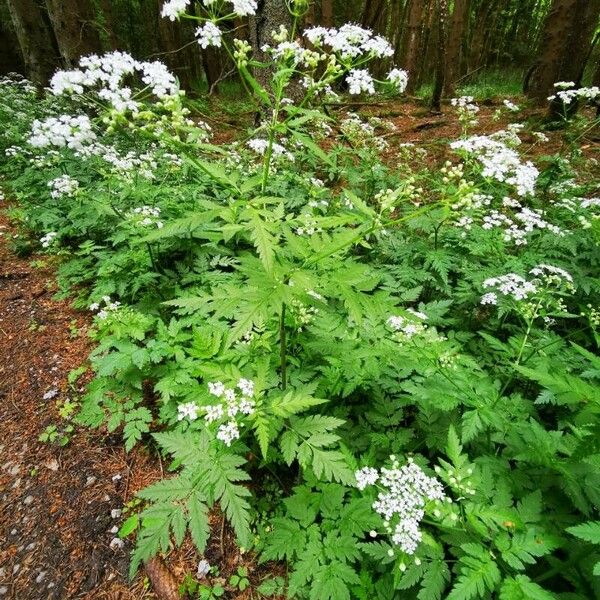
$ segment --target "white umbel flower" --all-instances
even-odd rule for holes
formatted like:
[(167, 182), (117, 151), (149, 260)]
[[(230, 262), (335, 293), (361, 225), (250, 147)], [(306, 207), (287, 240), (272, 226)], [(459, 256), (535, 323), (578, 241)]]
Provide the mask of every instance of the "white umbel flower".
[(211, 46), (219, 48), (222, 44), (222, 33), (218, 26), (211, 21), (207, 22), (195, 31), (198, 43), (203, 49)]
[(407, 71), (397, 68), (393, 68), (388, 74), (387, 78), (395, 87), (399, 93), (403, 93), (406, 89), (408, 82), (408, 75)]
[(175, 21), (180, 15), (186, 11), (189, 4), (189, 0), (169, 0), (164, 3), (161, 12), (161, 16), (164, 18), (168, 18), (172, 21)]
[(352, 95), (357, 95), (363, 93), (373, 94), (375, 93), (373, 76), (365, 69), (352, 69), (346, 79), (346, 81), (349, 87), (349, 93)]

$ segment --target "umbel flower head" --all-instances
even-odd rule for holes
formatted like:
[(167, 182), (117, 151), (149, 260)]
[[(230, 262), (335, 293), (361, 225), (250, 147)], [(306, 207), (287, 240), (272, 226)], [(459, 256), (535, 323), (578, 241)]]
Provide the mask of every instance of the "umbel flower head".
[(395, 456), (390, 456), (392, 463), (391, 468), (382, 468), (380, 472), (368, 466), (355, 472), (356, 488), (363, 490), (370, 486), (378, 485), (379, 491), (372, 508), (383, 518), (385, 526), (394, 544), (398, 545), (403, 552), (411, 555), (415, 553), (422, 537), (419, 526), (425, 515), (427, 505), (448, 500), (444, 492), (442, 484), (437, 478), (428, 476), (410, 457), (402, 467)]

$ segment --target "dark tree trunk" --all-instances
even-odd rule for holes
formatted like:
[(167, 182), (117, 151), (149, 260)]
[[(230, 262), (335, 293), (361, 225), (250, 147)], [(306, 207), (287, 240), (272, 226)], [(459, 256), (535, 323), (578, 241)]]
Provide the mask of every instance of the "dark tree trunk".
[(490, 32), (491, 24), (495, 19), (499, 2), (499, 0), (488, 0), (482, 4), (477, 14), (475, 31), (471, 41), (470, 66), (470, 70), (480, 67), (482, 64), (483, 56), (487, 38)]
[(76, 65), (79, 58), (83, 56), (101, 52), (100, 38), (96, 26), (96, 18), (92, 4), (87, 0), (46, 0), (46, 4), (61, 56), (66, 66), (70, 68)]
[(195, 42), (194, 27), (189, 20), (182, 20), (174, 23), (157, 15), (158, 21), (159, 44), (162, 52), (159, 56), (177, 77), (182, 89), (193, 90), (202, 74), (202, 58), (199, 45)]
[(401, 59), (401, 46), (404, 30), (406, 24), (407, 12), (409, 2), (407, 0), (402, 2), (402, 4), (396, 3), (393, 4), (388, 37), (394, 48), (394, 61), (397, 62)]
[(449, 96), (454, 95), (456, 80), (462, 71), (461, 69), (462, 53), (465, 35), (467, 28), (470, 0), (455, 0), (454, 7), (450, 23), (450, 30), (448, 38), (447, 49), (445, 57), (446, 64), (445, 81), (445, 88)]
[(220, 51), (218, 48), (209, 47), (205, 49), (201, 50), (202, 60), (202, 64), (207, 83), (209, 95), (218, 93), (218, 85), (223, 75), (223, 63)]
[(431, 110), (435, 112), (441, 112), (441, 100), (444, 87), (444, 79), (446, 70), (445, 66), (446, 54), (446, 38), (448, 7), (448, 0), (435, 0), (437, 21), (437, 33), (436, 46), (437, 50), (436, 57), (435, 75), (431, 103)]
[[(385, 0), (374, 0), (366, 2), (364, 8), (361, 19), (361, 23), (363, 27), (373, 30), (377, 34), (385, 36), (386, 32), (386, 27), (388, 20), (388, 2)], [(389, 67), (389, 60), (377, 60), (373, 65), (371, 69), (374, 75), (379, 79), (385, 71), (386, 67)]]
[(122, 45), (119, 40), (117, 33), (114, 13), (113, 11), (112, 0), (100, 0), (101, 24), (101, 28), (100, 35), (103, 47), (113, 50), (121, 49)]
[(0, 3), (0, 74), (18, 73), (26, 77), (25, 67), (19, 45), (8, 9), (5, 3)]
[[(279, 0), (259, 0), (258, 5), (258, 9), (255, 16), (250, 17), (249, 22), (249, 37), (253, 50), (253, 56), (260, 60), (265, 59), (264, 54), (261, 49), (263, 45), (267, 44), (272, 45), (271, 32), (278, 31), (282, 24), (290, 31), (292, 23), (292, 18), (286, 6), (286, 3)], [(262, 87), (267, 87), (272, 74), (267, 69), (256, 70), (255, 77)]]
[(554, 92), (554, 82), (567, 80), (579, 83), (583, 74), (591, 41), (600, 11), (600, 0), (554, 0), (545, 22), (542, 37), (541, 49), (538, 58), (529, 75), (526, 92), (529, 98), (541, 105), (546, 104), (548, 96)]
[(419, 52), (424, 25), (425, 7), (425, 0), (410, 0), (410, 6), (408, 10), (408, 19), (406, 31), (406, 40), (404, 44), (404, 49), (402, 61), (403, 68), (408, 71), (409, 77), (407, 89), (408, 92), (413, 92), (417, 85), (418, 79), (417, 67), (419, 63)]
[(321, 22), (324, 27), (333, 27), (334, 23), (333, 14), (333, 0), (321, 0)]
[(52, 30), (35, 0), (7, 0), (7, 4), (15, 32), (21, 51), (27, 77), (39, 87), (45, 86), (60, 63)]

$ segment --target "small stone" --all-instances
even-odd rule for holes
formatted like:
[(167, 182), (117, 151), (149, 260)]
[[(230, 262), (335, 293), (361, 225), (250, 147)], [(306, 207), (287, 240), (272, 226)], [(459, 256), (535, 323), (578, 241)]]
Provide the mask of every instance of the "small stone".
[(120, 516), (121, 518), (122, 511), (121, 509), (112, 509), (111, 512), (111, 518), (116, 519), (118, 519)]
[(50, 589), (54, 587), (55, 586), (54, 582), (50, 582), (47, 586), (47, 589)]
[(199, 561), (196, 575), (198, 579), (201, 579), (207, 576), (210, 571), (211, 566), (210, 565), (208, 561), (204, 559), (203, 559)]
[(20, 569), (21, 565), (18, 563), (17, 563), (13, 566), (12, 573), (14, 576)]
[(15, 535), (17, 535), (18, 531), (16, 528), (13, 528), (10, 533), (14, 536)]
[(32, 495), (28, 495), (24, 500), (23, 503), (26, 505), (31, 505), (34, 500), (33, 496)]
[(109, 547), (113, 550), (115, 550), (123, 548), (124, 544), (123, 540), (119, 538), (116, 537), (111, 540)]
[(1, 586), (0, 589), (0, 595), (6, 595), (8, 591), (8, 588), (5, 586)]
[(36, 545), (36, 543), (35, 542), (31, 542), (31, 543), (27, 545), (25, 549), (28, 551), (30, 551), (34, 549)]
[(36, 578), (35, 582), (39, 584), (43, 582), (46, 576), (46, 571), (41, 571)]
[(87, 487), (94, 484), (96, 481), (97, 480), (95, 476), (88, 476), (86, 480), (85, 486)]
[(58, 389), (54, 388), (52, 388), (45, 393), (42, 398), (44, 400), (49, 400), (53, 398), (58, 395)]
[(44, 463), (45, 467), (52, 471), (58, 471), (59, 467), (59, 463), (56, 459), (52, 459)]
[(112, 477), (112, 481), (115, 482), (120, 481), (122, 479), (122, 475), (121, 474), (117, 474), (113, 476)]
[(117, 526), (113, 526), (109, 531), (110, 533), (114, 534), (118, 533), (119, 529)]
[(16, 476), (20, 471), (20, 465), (16, 464), (9, 470), (9, 474), (12, 476)]

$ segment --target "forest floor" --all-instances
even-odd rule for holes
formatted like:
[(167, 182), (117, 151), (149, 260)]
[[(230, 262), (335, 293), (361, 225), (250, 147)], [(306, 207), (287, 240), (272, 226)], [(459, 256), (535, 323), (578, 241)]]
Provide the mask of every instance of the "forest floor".
[[(10, 250), (9, 240), (16, 232), (4, 214), (0, 218), (0, 600), (56, 600), (79, 599), (136, 600), (156, 598), (144, 576), (128, 583), (129, 541), (121, 549), (110, 546), (123, 519), (110, 511), (121, 510), (140, 489), (164, 476), (163, 464), (141, 447), (126, 455), (120, 436), (76, 428), (65, 447), (37, 440), (48, 426), (66, 423), (58, 411), (65, 400), (75, 401), (85, 386), (85, 376), (75, 384), (68, 383), (68, 372), (85, 364), (92, 345), (87, 335), (91, 322), (90, 317), (72, 309), (69, 302), (52, 299), (56, 290), (53, 262), (47, 256), (20, 258)], [(388, 136), (392, 152), (399, 143), (413, 143), (428, 149), (427, 165), (439, 165), (447, 153), (447, 141), (458, 137), (460, 130), (454, 114), (433, 115), (417, 103), (387, 104), (348, 108), (393, 121), (397, 129)], [(242, 563), (250, 567), (252, 581), (261, 576), (238, 551), (219, 514), (213, 517), (214, 533), (205, 556), (210, 564), (218, 565), (223, 579)], [(187, 573), (195, 573), (198, 558), (190, 544), (167, 557), (165, 562), (179, 583)], [(497, 106), (482, 106), (476, 133), (489, 133), (527, 115), (506, 115), (500, 120), (491, 119)], [(559, 150), (563, 133), (546, 132), (551, 140), (535, 149), (537, 153), (550, 154)], [(235, 592), (227, 597), (241, 600), (251, 596)], [(600, 147), (592, 140), (589, 149), (597, 155)], [(232, 124), (231, 132), (222, 138), (233, 137), (239, 125)]]
[[(87, 335), (91, 322), (90, 316), (71, 309), (69, 301), (58, 301), (53, 298), (56, 291), (55, 270), (47, 256), (19, 258), (9, 249), (9, 239), (17, 233), (4, 214), (0, 214), (0, 600), (152, 600), (156, 597), (143, 574), (130, 583), (127, 576), (131, 543), (126, 540), (123, 547), (110, 547), (124, 518), (116, 513), (134, 498), (136, 492), (164, 476), (164, 465), (141, 446), (126, 455), (120, 435), (75, 428), (66, 445), (39, 442), (39, 437), (48, 426), (57, 425), (61, 428), (68, 422), (58, 412), (66, 400), (74, 402), (85, 387), (85, 376), (74, 385), (69, 382), (69, 372), (85, 364), (92, 345)], [(219, 567), (219, 576), (211, 577), (211, 583), (225, 585), (228, 576), (240, 566), (251, 567), (253, 581), (264, 578), (267, 573), (248, 564), (252, 557), (239, 555), (233, 536), (219, 514), (211, 514), (213, 534), (204, 556), (208, 563)], [(187, 574), (195, 574), (199, 558), (190, 542), (165, 558), (172, 580), (181, 583)], [(154, 570), (153, 584), (159, 577), (168, 588), (170, 582), (160, 566)], [(241, 592), (232, 597), (243, 600), (251, 596)]]

